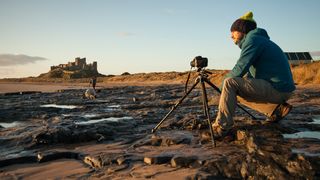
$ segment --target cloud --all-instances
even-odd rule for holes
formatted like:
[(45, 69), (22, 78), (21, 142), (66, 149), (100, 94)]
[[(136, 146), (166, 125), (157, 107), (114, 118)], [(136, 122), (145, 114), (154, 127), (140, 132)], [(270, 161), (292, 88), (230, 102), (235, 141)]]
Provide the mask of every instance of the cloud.
[(21, 54), (17, 55), (13, 54), (0, 54), (0, 66), (5, 66), (20, 65), (32, 63), (35, 63), (37, 61), (47, 60), (46, 58), (42, 57), (34, 56), (30, 56)]
[(126, 32), (119, 32), (118, 31), (117, 36), (122, 37), (134, 36), (135, 34), (134, 33)]

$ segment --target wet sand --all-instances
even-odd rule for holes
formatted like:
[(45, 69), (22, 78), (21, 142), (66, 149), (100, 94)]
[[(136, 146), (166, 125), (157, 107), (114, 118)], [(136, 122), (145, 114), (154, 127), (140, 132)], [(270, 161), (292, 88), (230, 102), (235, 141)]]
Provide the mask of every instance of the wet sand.
[(40, 164), (28, 164), (16, 165), (10, 166), (5, 168), (6, 173), (2, 174), (2, 178), (15, 179), (21, 179), (19, 178), (28, 179), (42, 179), (46, 177), (55, 177), (55, 179), (66, 178), (72, 178), (77, 179), (78, 175), (87, 173), (91, 171), (91, 169), (86, 166), (82, 163), (75, 160), (64, 159), (62, 160), (58, 160), (44, 163)]
[(9, 82), (4, 83), (0, 82), (0, 93), (18, 92), (27, 91), (32, 91), (51, 92), (55, 92), (62, 89), (85, 89), (89, 87), (88, 84), (80, 84), (82, 83), (74, 84), (66, 84), (58, 83), (60, 84), (50, 83), (14, 83), (16, 82), (8, 83)]
[[(38, 82), (40, 83), (32, 82), (33, 83), (25, 82), (0, 82), (0, 94), (5, 93), (22, 92), (27, 91), (31, 91), (52, 92), (56, 92), (60, 90), (75, 89), (86, 89), (90, 87), (88, 83), (44, 83)], [(95, 87), (98, 89), (109, 87), (124, 86), (153, 86), (167, 84), (182, 84), (184, 83), (161, 81), (152, 81), (148, 82), (108, 82), (100, 83)]]

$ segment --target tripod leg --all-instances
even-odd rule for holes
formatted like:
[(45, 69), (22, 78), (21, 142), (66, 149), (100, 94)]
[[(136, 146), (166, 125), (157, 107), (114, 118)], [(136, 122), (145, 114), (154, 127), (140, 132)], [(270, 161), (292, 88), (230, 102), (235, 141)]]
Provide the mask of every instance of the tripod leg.
[(205, 114), (207, 118), (207, 122), (210, 130), (212, 141), (212, 142), (214, 145), (215, 148), (216, 146), (216, 144), (214, 138), (213, 130), (211, 125), (210, 116), (209, 110), (208, 103), (207, 95), (204, 82), (205, 81), (201, 80), (202, 96), (203, 102), (203, 106)]
[(161, 125), (169, 116), (182, 102), (195, 87), (199, 82), (199, 79), (196, 79), (196, 82), (194, 84), (186, 93), (172, 108), (162, 120), (152, 129), (152, 133), (156, 132), (156, 131)]
[[(204, 79), (204, 81), (208, 83), (211, 87), (221, 94), (221, 90), (207, 79)], [(237, 106), (245, 112), (252, 117), (252, 119), (256, 120), (257, 118), (254, 116), (240, 105), (238, 103)]]

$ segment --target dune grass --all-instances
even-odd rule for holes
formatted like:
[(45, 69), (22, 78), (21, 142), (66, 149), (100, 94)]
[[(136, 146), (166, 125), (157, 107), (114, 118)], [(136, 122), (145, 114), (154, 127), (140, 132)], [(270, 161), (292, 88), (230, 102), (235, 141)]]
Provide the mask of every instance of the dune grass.
[(316, 61), (309, 64), (301, 64), (297, 66), (294, 66), (291, 68), (293, 76), (295, 83), (300, 84), (320, 84), (320, 61)]
[[(109, 75), (105, 77), (98, 77), (97, 79), (98, 83), (102, 83), (106, 84), (111, 83), (140, 83), (138, 84), (150, 83), (178, 84), (185, 83), (188, 76), (189, 71), (183, 72), (173, 72), (161, 72), (143, 73), (116, 75)], [(316, 61), (309, 64), (299, 64), (301, 65), (291, 67), (292, 72), (295, 83), (299, 85), (312, 84), (320, 84), (320, 61)], [(36, 82), (45, 83), (89, 83), (90, 78), (73, 78), (69, 79), (63, 78), (47, 78), (43, 76), (38, 77), (16, 78), (0, 79), (0, 82), (28, 82), (32, 83)], [(215, 85), (219, 87), (224, 77), (228, 72), (228, 70), (209, 70), (212, 74), (208, 77)], [(193, 81), (196, 77), (198, 73), (192, 70), (189, 83), (193, 83)]]

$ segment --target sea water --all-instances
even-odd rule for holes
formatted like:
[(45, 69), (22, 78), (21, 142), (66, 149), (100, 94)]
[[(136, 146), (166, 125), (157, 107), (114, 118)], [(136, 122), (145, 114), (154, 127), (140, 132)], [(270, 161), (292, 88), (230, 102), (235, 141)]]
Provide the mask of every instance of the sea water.
[(42, 105), (39, 107), (46, 107), (51, 108), (49, 107), (55, 108), (70, 109), (80, 108), (78, 107), (80, 106), (70, 105), (64, 105), (50, 104), (45, 104), (47, 105)]
[(283, 134), (284, 138), (311, 138), (320, 139), (320, 132), (316, 131), (301, 131), (303, 132), (299, 132), (291, 134)]
[(311, 121), (310, 124), (320, 124), (320, 116), (314, 116), (313, 119), (312, 123)]
[(22, 123), (16, 122), (12, 122), (10, 123), (0, 123), (0, 127), (1, 126), (5, 128), (9, 128), (14, 127)]
[(112, 117), (99, 119), (91, 120), (87, 121), (75, 122), (75, 124), (82, 125), (92, 124), (101, 122), (106, 121), (113, 122), (117, 122), (123, 120), (129, 120), (133, 119), (132, 117), (128, 117), (124, 116), (126, 117)]
[[(311, 138), (320, 139), (320, 132), (318, 131), (302, 131), (300, 132), (299, 132), (291, 134), (283, 134), (284, 138)], [(313, 119), (313, 121), (308, 124), (320, 124), (320, 116), (314, 116)]]

